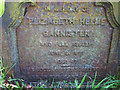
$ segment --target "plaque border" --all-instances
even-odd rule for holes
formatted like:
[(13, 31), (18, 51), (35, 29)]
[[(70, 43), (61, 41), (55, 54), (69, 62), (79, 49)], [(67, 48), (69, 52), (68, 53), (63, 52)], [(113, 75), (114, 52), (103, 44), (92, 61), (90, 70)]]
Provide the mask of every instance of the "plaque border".
[[(113, 31), (111, 36), (111, 40), (109, 50), (107, 62), (107, 73), (111, 72), (112, 74), (113, 72), (113, 75), (118, 72), (119, 72), (120, 69), (119, 68), (120, 64), (119, 63), (120, 61), (117, 57), (117, 52), (119, 40), (120, 26), (120, 25), (117, 21), (114, 15), (113, 8), (112, 4), (109, 2), (96, 2), (95, 5), (100, 7), (104, 7), (105, 8), (106, 16), (110, 25), (113, 29)], [(115, 67), (113, 69), (113, 66), (117, 66)], [(114, 57), (115, 55), (116, 57)]]
[[(118, 68), (120, 65), (120, 61), (117, 57), (117, 51), (120, 30), (120, 26), (116, 19), (115, 18), (113, 11), (113, 7), (111, 3), (109, 2), (95, 2), (95, 6), (97, 7), (101, 7), (105, 8), (106, 17), (107, 17), (109, 23), (113, 29), (113, 32), (112, 32), (110, 45), (107, 58), (107, 67), (106, 65), (107, 72), (106, 74), (110, 72), (112, 72), (114, 74), (118, 71), (120, 70), (120, 68), (118, 69)], [(19, 3), (18, 5), (20, 12), (21, 13), (19, 13), (17, 18), (15, 18), (15, 20), (11, 22), (10, 23), (8, 28), (6, 27), (5, 29), (7, 30), (4, 30), (10, 34), (10, 36), (7, 36), (7, 34), (5, 35), (8, 39), (9, 40), (8, 44), (11, 45), (9, 49), (10, 51), (10, 55), (12, 64), (16, 63), (16, 64), (13, 70), (14, 72), (15, 77), (21, 77), (21, 76), (20, 72), (21, 73), (19, 66), (19, 62), (18, 51), (17, 42), (16, 38), (17, 38), (16, 32), (16, 28), (19, 26), (23, 19), (25, 15), (26, 9), (26, 8), (30, 6), (30, 5), (35, 6), (35, 3), (37, 2), (31, 3), (25, 2), (27, 3)], [(6, 7), (7, 5), (8, 3), (9, 5), (9, 2), (7, 2)], [(113, 66), (117, 66), (115, 67), (113, 69)], [(3, 14), (3, 18), (5, 18), (4, 16)], [(10, 7), (7, 7), (7, 9), (8, 8)], [(6, 14), (5, 17), (7, 14), (6, 12)], [(13, 16), (12, 18), (14, 18)], [(10, 43), (12, 44), (9, 44)], [(114, 56), (116, 57), (113, 57)]]

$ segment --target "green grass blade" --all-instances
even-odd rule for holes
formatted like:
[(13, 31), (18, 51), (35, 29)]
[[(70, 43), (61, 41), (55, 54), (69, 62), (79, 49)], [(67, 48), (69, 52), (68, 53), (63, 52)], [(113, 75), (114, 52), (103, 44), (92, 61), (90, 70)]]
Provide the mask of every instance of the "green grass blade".
[(0, 0), (0, 18), (3, 14), (5, 9), (5, 0)]
[(74, 88), (74, 87), (73, 83), (69, 82), (67, 83), (72, 86), (70, 87), (73, 88)]
[(86, 90), (89, 90), (87, 89), (91, 87), (89, 87), (89, 82), (87, 82)]
[(10, 66), (10, 69), (5, 73), (5, 77), (9, 72), (16, 64), (15, 62), (14, 66), (13, 64), (11, 68)]
[(4, 76), (5, 74), (6, 73), (8, 68), (9, 68), (9, 61), (11, 60), (8, 60), (7, 66), (5, 67)]
[(97, 72), (96, 70), (95, 77), (92, 84), (92, 88), (94, 88), (95, 83), (97, 74)]
[(82, 80), (80, 84), (79, 84), (77, 88), (80, 88), (83, 83), (85, 79), (87, 74), (86, 73)]
[(8, 68), (9, 64), (9, 60), (8, 59), (7, 67), (4, 68), (3, 65), (2, 57), (0, 61), (1, 64), (0, 69), (2, 69), (1, 74), (2, 74), (2, 78), (3, 80), (6, 76), (6, 74), (5, 74)]
[(120, 83), (120, 80), (117, 80), (113, 81), (107, 81), (107, 82), (103, 84), (103, 86), (107, 86), (105, 85), (115, 83)]
[[(2, 79), (3, 80), (5, 76), (3, 70), (4, 70), (2, 57), (0, 57), (0, 75), (1, 73), (0, 79)], [(1, 82), (0, 82), (1, 85), (3, 83)]]
[(44, 84), (43, 84), (39, 87), (42, 88), (46, 85)]
[[(39, 87), (42, 88), (46, 85), (44, 84), (43, 84)], [(47, 83), (47, 81), (44, 82)]]
[(57, 86), (58, 89), (60, 85), (60, 81)]
[(96, 88), (100, 87), (100, 86), (104, 81), (109, 79), (109, 77), (105, 78), (97, 84), (94, 88)]
[(92, 78), (89, 76), (88, 76), (91, 81), (92, 81)]
[(9, 59), (7, 65), (3, 70), (4, 70), (3, 73), (3, 78), (5, 78), (7, 74), (6, 75), (7, 70), (9, 67)]
[(102, 87), (104, 88), (109, 88), (115, 84), (113, 83), (112, 84)]
[(54, 80), (53, 78), (53, 80), (50, 88), (53, 88)]
[(75, 79), (75, 86), (78, 87), (78, 81), (79, 80)]
[(39, 84), (37, 84), (36, 88), (39, 88)]
[(0, 57), (0, 70), (3, 69), (3, 64), (2, 57)]
[(20, 82), (16, 81), (15, 82), (19, 89), (20, 88), (21, 88), (19, 83)]
[(25, 87), (27, 85), (25, 84), (21, 81), (22, 85), (22, 87)]
[(12, 81), (16, 81), (21, 79), (10, 79), (7, 81), (11, 81), (10, 82)]

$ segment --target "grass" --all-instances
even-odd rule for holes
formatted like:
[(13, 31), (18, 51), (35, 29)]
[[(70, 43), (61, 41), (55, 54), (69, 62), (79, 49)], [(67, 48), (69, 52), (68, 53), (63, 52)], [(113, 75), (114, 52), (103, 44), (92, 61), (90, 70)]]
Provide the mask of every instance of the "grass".
[(110, 74), (107, 80), (107, 82), (103, 83), (102, 88), (120, 88), (120, 80), (116, 78), (119, 76), (116, 77), (111, 75)]
[(3, 14), (5, 9), (5, 0), (0, 0), (0, 18)]
[[(17, 63), (13, 64), (10, 68), (9, 65), (9, 61), (8, 59), (8, 63), (6, 67), (3, 66), (3, 61), (1, 57), (0, 58), (0, 73), (1, 71), (0, 76), (0, 87), (4, 88), (8, 88), (9, 89), (10, 88), (11, 90), (13, 86), (17, 88), (19, 88), (20, 87), (18, 81), (16, 81), (21, 79), (12, 79), (7, 77), (7, 75), (10, 71), (16, 64)], [(15, 82), (17, 85), (8, 84), (13, 81), (14, 81), (15, 81)], [(13, 76), (13, 75), (12, 74), (12, 76)]]
[(75, 88), (80, 88), (85, 80), (87, 74), (85, 74), (85, 75), (81, 81), (81, 83)]
[[(14, 64), (13, 66), (9, 67), (9, 63), (8, 61), (7, 67), (3, 67), (3, 62), (1, 57), (0, 64), (0, 73), (1, 71), (0, 80), (0, 87), (4, 88), (8, 88), (6, 89), (10, 90), (14, 88), (18, 88), (22, 90), (22, 88), (29, 88), (33, 88), (33, 87), (34, 86), (29, 87), (31, 86), (29, 85), (28, 87), (27, 84), (23, 83), (25, 82), (20, 79), (15, 79), (13, 74), (12, 77), (13, 78), (8, 78), (7, 75), (10, 70), (16, 65)], [(120, 71), (117, 76), (112, 76), (111, 74), (109, 75), (105, 78), (96, 84), (97, 76), (97, 72), (96, 72), (94, 77), (93, 79), (90, 77), (89, 76), (90, 80), (91, 81), (87, 82), (86, 89), (87, 90), (87, 88), (91, 88), (93, 89), (98, 88), (102, 90), (102, 89), (111, 88), (120, 88)], [(72, 88), (77, 88), (77, 89), (81, 88), (81, 87), (85, 81), (85, 80), (87, 76), (87, 75), (86, 73), (80, 82), (76, 79), (75, 79), (74, 83), (65, 81), (66, 80), (63, 80), (64, 84), (70, 86), (72, 90)], [(51, 85), (48, 86), (48, 88), (58, 88), (56, 89), (62, 88), (61, 86), (61, 82), (59, 82), (56, 84), (54, 80), (54, 78), (51, 84)], [(34, 87), (34, 88), (40, 89), (38, 88), (45, 88), (46, 84), (47, 86), (47, 81), (45, 81), (44, 84), (38, 84), (35, 86)]]

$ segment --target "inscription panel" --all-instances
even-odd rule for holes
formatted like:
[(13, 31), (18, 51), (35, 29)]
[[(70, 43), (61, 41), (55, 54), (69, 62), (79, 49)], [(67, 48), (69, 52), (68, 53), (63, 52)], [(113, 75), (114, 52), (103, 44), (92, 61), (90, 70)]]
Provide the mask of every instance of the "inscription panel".
[(94, 3), (90, 2), (91, 3), (85, 3), (81, 2), (77, 3), (63, 3), (61, 2), (49, 3), (42, 2), (37, 4), (35, 7), (28, 7), (27, 10), (26, 14), (22, 22), (18, 28), (17, 29), (17, 39), (19, 55), (20, 66), (22, 74), (28, 78), (39, 79), (40, 77), (43, 78), (48, 78), (52, 77), (56, 78), (60, 77), (64, 78), (69, 77), (78, 77), (83, 75), (87, 72), (90, 76), (91, 75), (95, 74), (92, 72), (99, 71), (98, 76), (103, 75), (106, 70), (107, 61), (108, 59), (108, 55), (110, 40), (112, 34), (112, 30), (113, 30), (110, 26), (105, 15), (105, 11), (104, 8), (94, 6)]

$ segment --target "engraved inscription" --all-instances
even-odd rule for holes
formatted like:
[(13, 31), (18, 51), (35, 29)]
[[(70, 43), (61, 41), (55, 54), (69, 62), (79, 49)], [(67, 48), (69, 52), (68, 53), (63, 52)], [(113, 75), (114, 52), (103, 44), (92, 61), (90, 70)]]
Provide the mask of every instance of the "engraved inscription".
[(39, 4), (34, 7), (31, 6), (27, 8), (27, 11), (24, 19), (20, 26), (18, 28), (17, 33), (18, 43), (18, 47), (20, 60), (20, 64), (21, 72), (24, 68), (25, 69), (24, 71), (28, 72), (28, 76), (30, 71), (30, 70), (34, 72), (39, 79), (39, 76), (44, 77), (54, 76), (57, 77), (57, 76), (61, 77), (68, 74), (68, 75), (72, 74), (73, 76), (78, 75), (84, 75), (84, 71), (89, 72), (99, 70), (105, 70), (107, 62), (109, 48), (110, 40), (112, 33), (112, 29), (110, 29), (110, 26), (107, 20), (105, 15), (105, 11), (103, 7), (97, 7), (93, 5), (95, 4), (91, 2), (83, 3), (82, 2), (76, 3), (70, 3), (56, 2), (52, 3), (46, 2), (47, 3), (40, 2), (42, 3), (36, 3)]
[(70, 56), (68, 55), (73, 56), (71, 55), (75, 56), (79, 55), (79, 56), (83, 55), (83, 52), (77, 51), (68, 52), (70, 51), (64, 51), (56, 50), (58, 51), (54, 50), (50, 50), (49, 53), (49, 55), (56, 56)]
[(73, 42), (59, 41), (53, 42), (55, 43), (51, 42), (43, 42), (41, 39), (39, 43), (40, 47), (50, 47), (54, 46), (63, 47), (72, 47), (70, 48), (75, 47), (89, 47), (90, 45), (91, 44), (87, 41), (82, 42), (84, 41), (81, 42), (76, 42), (78, 41)]
[(57, 30), (54, 30), (50, 31), (45, 31), (42, 33), (44, 37), (78, 37), (76, 36), (81, 37), (89, 37), (89, 30), (78, 30), (70, 31), (66, 30), (68, 31), (64, 30), (65, 31)]
[(79, 11), (84, 12), (88, 12), (90, 10), (86, 7), (83, 7), (79, 8), (81, 7), (76, 7), (72, 5), (72, 6), (71, 8), (71, 4), (67, 5), (66, 8), (64, 7), (55, 7), (52, 9), (51, 10), (50, 6), (45, 7), (44, 10), (47, 11), (61, 12), (81, 12)]
[(76, 19), (62, 18), (58, 19), (60, 18), (57, 19), (51, 18), (28, 18), (29, 20), (29, 24), (40, 24), (44, 25), (49, 24), (53, 24), (58, 25), (56, 24), (61, 25), (65, 25), (63, 24), (67, 25), (71, 24), (74, 25), (78, 25), (76, 24), (83, 25), (105, 25), (106, 21), (106, 19), (104, 18), (84, 18)]

